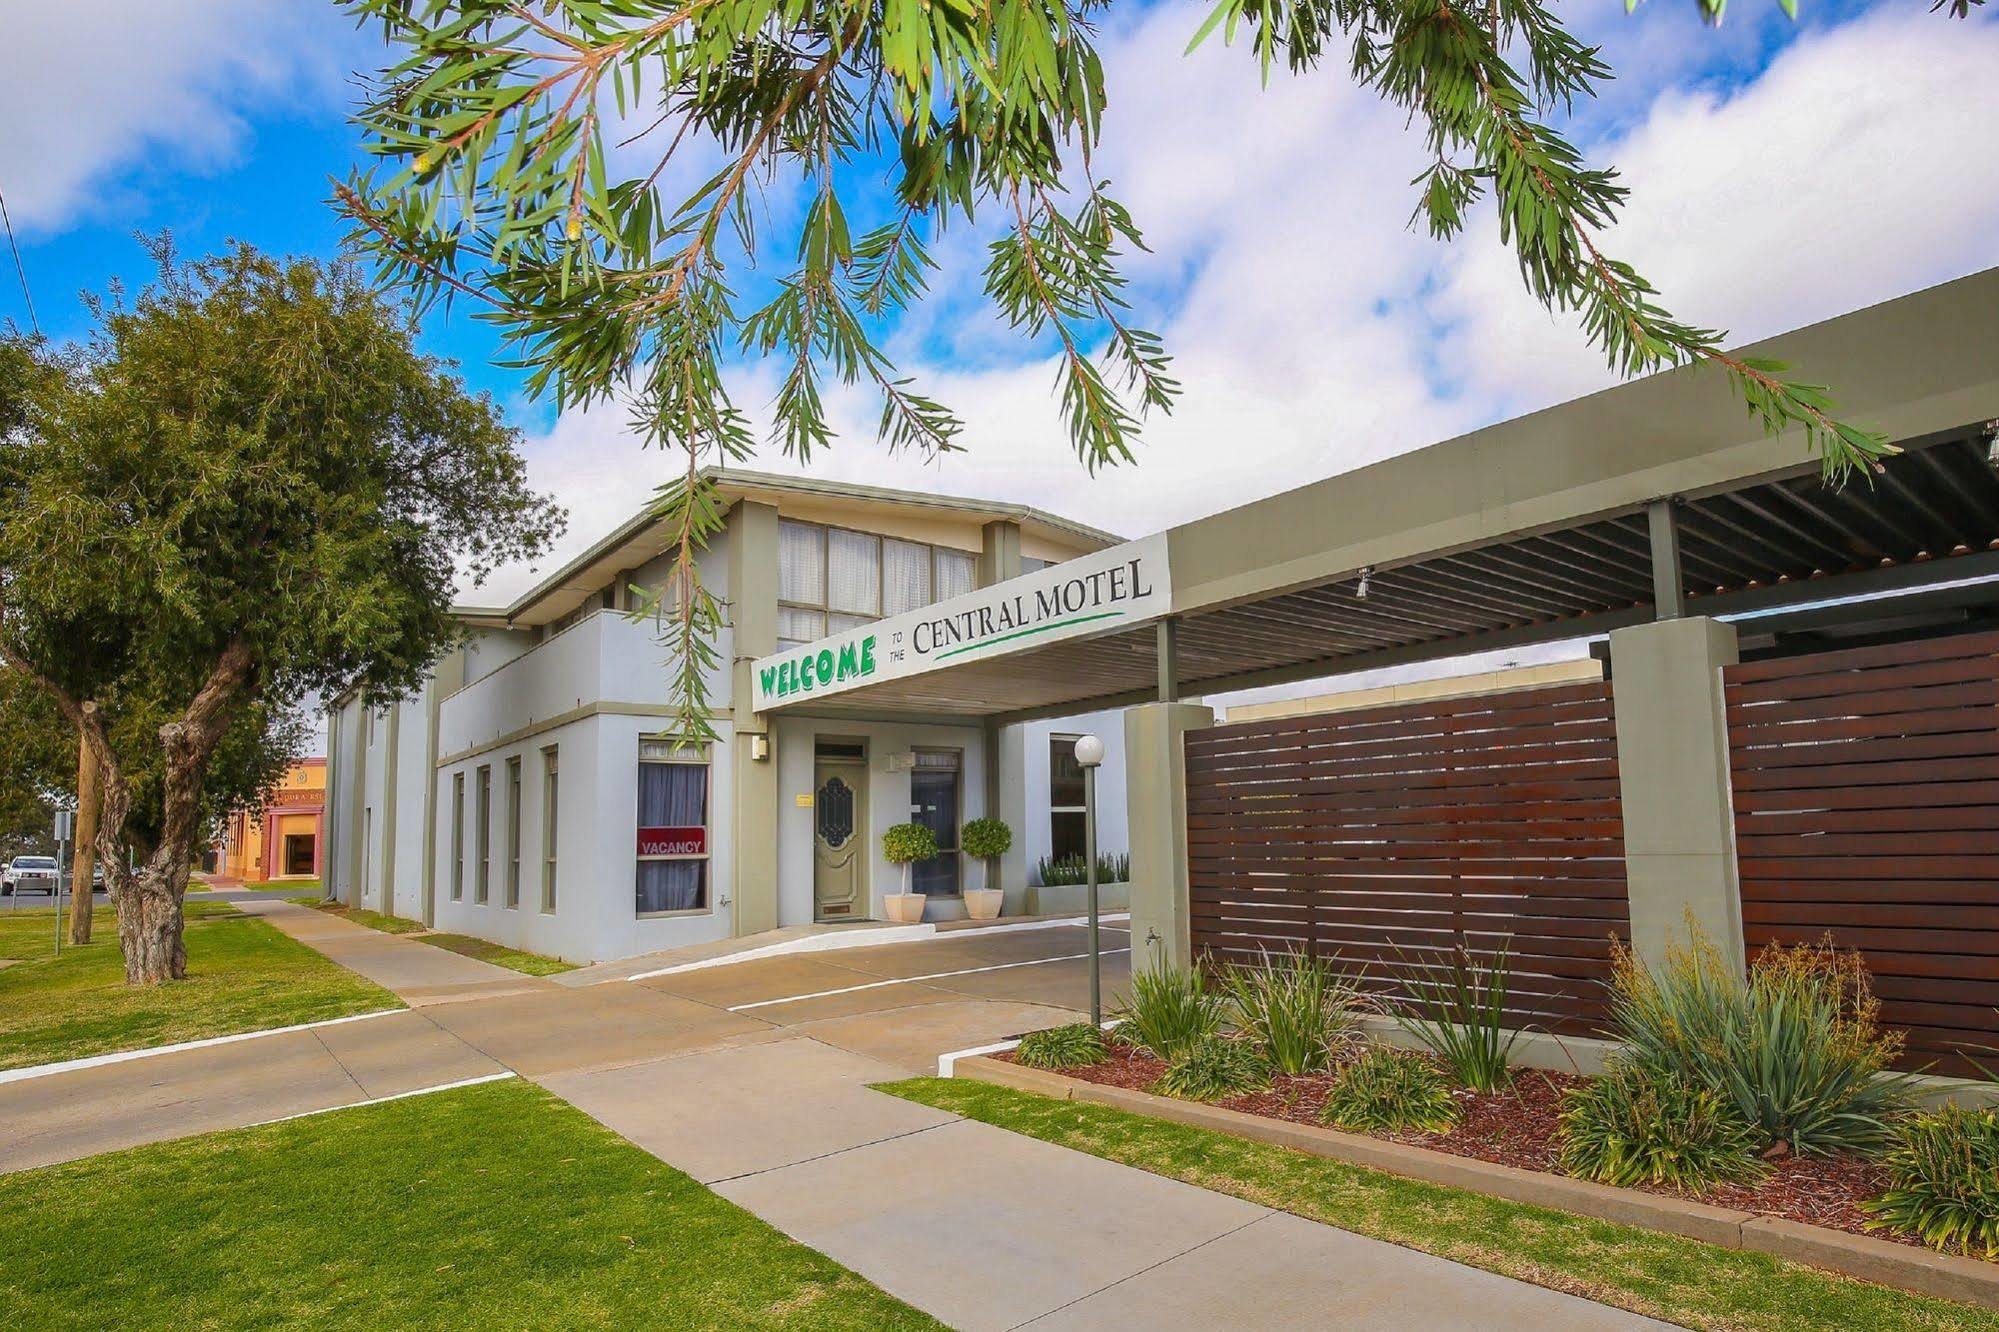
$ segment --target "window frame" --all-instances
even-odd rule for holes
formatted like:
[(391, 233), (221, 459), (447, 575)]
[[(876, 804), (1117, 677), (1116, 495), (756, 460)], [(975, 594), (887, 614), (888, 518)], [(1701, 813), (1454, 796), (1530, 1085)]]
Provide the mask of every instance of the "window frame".
[[(1085, 836), (1087, 840), (1088, 803), (1073, 805), (1057, 805), (1053, 802), (1059, 747), (1066, 745), (1072, 757), (1075, 743), (1081, 738), (1081, 734), (1049, 733), (1048, 801), (1049, 859), (1056, 860), (1063, 858), (1058, 854), (1055, 830), (1055, 817), (1059, 814), (1081, 815), (1085, 820)], [(1087, 856), (1087, 849), (1076, 854)]]
[[(714, 776), (710, 745), (702, 744), (685, 748), (673, 747), (674, 736), (660, 734), (640, 735), (634, 772), (634, 830), (643, 825), (639, 822), (637, 769), (648, 763), (700, 766), (703, 770), (704, 851), (698, 854), (647, 856), (634, 854), (633, 906), (635, 919), (649, 920), (711, 915), (717, 910), (717, 895), (713, 869), (713, 816)], [(637, 865), (654, 861), (702, 861), (708, 866), (703, 876), (703, 904), (699, 906), (657, 911), (637, 910)], [(670, 749), (667, 757), (649, 758), (644, 755), (647, 742), (666, 744)]]
[(520, 905), (522, 834), (523, 756), (516, 755), (508, 758), (505, 763), (508, 805), (506, 878), (503, 887), (503, 905), (506, 910), (518, 910)]
[(491, 860), (490, 852), (491, 836), (491, 764), (483, 764), (476, 769), (474, 811), (477, 868), (474, 883), (473, 905), (484, 906), (490, 904)]
[(542, 844), (541, 893), (540, 909), (543, 914), (554, 915), (556, 910), (557, 888), (559, 813), (559, 745), (549, 745), (541, 750), (543, 774)]
[(464, 895), (465, 814), (466, 774), (462, 770), (453, 774), (452, 811), (451, 873), (448, 899), (453, 902), (462, 902)]
[[(781, 524), (810, 529), (816, 532), (822, 576), (819, 601), (812, 602), (778, 596), (778, 608), (818, 614), (824, 626), (820, 638), (844, 631), (832, 628), (833, 617), (840, 616), (866, 625), (887, 618), (888, 586), (886, 542), (891, 540), (913, 546), (921, 546), (929, 553), (930, 599), (922, 605), (933, 605), (943, 599), (937, 595), (945, 555), (971, 561), (973, 580), (970, 590), (977, 590), (977, 552), (839, 524), (829, 524), (806, 519), (780, 517)], [(876, 545), (877, 614), (870, 616), (831, 607), (832, 549), (830, 534), (835, 532), (869, 539)], [(819, 639), (802, 640), (779, 637), (779, 651), (785, 651)]]

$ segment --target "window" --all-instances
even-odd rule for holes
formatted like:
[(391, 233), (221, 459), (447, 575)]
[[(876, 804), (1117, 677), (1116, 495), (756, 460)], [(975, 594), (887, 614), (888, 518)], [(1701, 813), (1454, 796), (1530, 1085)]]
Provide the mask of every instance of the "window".
[(1085, 857), (1086, 823), (1084, 773), (1074, 757), (1075, 735), (1052, 735), (1050, 739), (1049, 797), (1050, 813), (1050, 857), (1055, 860)]
[(552, 914), (556, 908), (558, 824), (558, 751), (555, 746), (542, 749), (543, 776), (541, 911)]
[(709, 902), (708, 806), (709, 796), (709, 768), (704, 751), (677, 748), (670, 739), (653, 738), (640, 741), (637, 806), (638, 835), (635, 908), (639, 915), (705, 910)]
[(477, 768), (475, 804), (475, 850), (477, 861), (474, 889), (474, 902), (483, 906), (489, 901), (490, 864), (491, 769), (488, 765)]
[(506, 760), (508, 810), (507, 847), (508, 857), (505, 890), (505, 907), (510, 910), (519, 908), (521, 881), (522, 810), (522, 760), (518, 756)]
[(862, 626), (881, 616), (900, 614), (973, 589), (977, 584), (977, 556), (967, 552), (786, 519), (780, 523), (778, 638), (780, 649), (787, 649)]
[(450, 900), (459, 902), (463, 898), (464, 868), (465, 774), (460, 772), (453, 775), (452, 799)]
[(953, 896), (960, 893), (960, 862), (957, 845), (962, 806), (962, 763), (961, 750), (917, 750), (911, 777), (911, 820), (930, 829), (940, 850), (937, 856), (911, 865), (911, 883), (915, 892), (931, 895)]

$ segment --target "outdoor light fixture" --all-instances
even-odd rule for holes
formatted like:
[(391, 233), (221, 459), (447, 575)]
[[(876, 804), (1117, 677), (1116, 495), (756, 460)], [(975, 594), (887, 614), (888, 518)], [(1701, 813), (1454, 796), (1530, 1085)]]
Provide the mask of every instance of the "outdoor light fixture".
[(1987, 445), (1987, 453), (1988, 463), (1995, 468), (1999, 468), (1999, 420), (1987, 421), (1984, 429), (1984, 438)]
[(759, 762), (768, 761), (770, 753), (769, 735), (760, 733), (750, 735), (750, 756), (752, 761)]
[(1366, 566), (1361, 571), (1355, 594), (1358, 599), (1367, 599), (1370, 593), (1371, 577), (1374, 571), (1373, 566)]
[(1091, 1022), (1096, 1029), (1102, 1029), (1099, 928), (1099, 894), (1097, 865), (1096, 773), (1105, 756), (1105, 743), (1094, 734), (1084, 734), (1075, 741), (1073, 754), (1084, 775), (1086, 884), (1087, 888), (1090, 1003)]

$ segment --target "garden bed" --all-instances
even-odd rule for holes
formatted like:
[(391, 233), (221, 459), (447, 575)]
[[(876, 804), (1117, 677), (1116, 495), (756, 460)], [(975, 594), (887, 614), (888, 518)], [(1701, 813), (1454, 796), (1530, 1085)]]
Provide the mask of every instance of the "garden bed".
[[(1366, 1136), (1521, 1169), (1557, 1174), (1557, 1131), (1564, 1093), (1588, 1081), (1575, 1075), (1522, 1069), (1506, 1092), (1480, 1093), (1459, 1089), (1452, 1093), (1462, 1109), (1459, 1124), (1448, 1133), (1384, 1132)], [(1644, 1192), (1696, 1200), (1707, 1205), (1778, 1218), (1922, 1248), (1918, 1240), (1869, 1227), (1861, 1203), (1881, 1195), (1888, 1174), (1877, 1164), (1847, 1156), (1800, 1156), (1770, 1162), (1770, 1172), (1754, 1184), (1721, 1184), (1696, 1195), (1664, 1187), (1640, 1186)], [(1320, 1111), (1338, 1069), (1323, 1074), (1274, 1076), (1266, 1089), (1209, 1102), (1239, 1112), (1298, 1124), (1321, 1125)], [(1136, 1047), (1112, 1044), (1103, 1062), (1064, 1070), (1058, 1076), (1135, 1091), (1149, 1091), (1165, 1071), (1167, 1063)], [(1012, 1053), (993, 1056), (1011, 1064)]]

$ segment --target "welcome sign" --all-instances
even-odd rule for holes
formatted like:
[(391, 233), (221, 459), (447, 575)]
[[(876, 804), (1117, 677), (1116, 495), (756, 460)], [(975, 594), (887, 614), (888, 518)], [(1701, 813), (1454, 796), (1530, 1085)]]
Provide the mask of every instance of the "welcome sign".
[(1158, 534), (1074, 559), (756, 661), (753, 668), (754, 705), (757, 711), (1040, 646), (1044, 644), (1116, 630), (1167, 613), (1171, 596), (1165, 534)]

